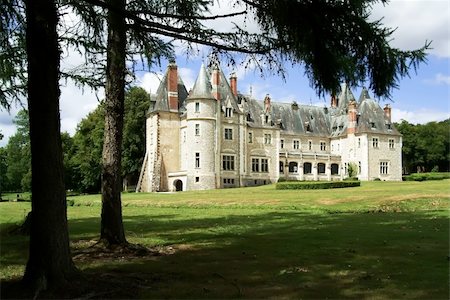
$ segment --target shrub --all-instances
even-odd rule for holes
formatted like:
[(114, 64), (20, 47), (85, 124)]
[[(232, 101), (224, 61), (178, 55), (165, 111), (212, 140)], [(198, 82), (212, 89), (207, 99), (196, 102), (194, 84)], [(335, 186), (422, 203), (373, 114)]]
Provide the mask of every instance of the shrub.
[(419, 181), (434, 180), (438, 180), (449, 179), (450, 177), (450, 173), (444, 173), (434, 172), (432, 173), (415, 173), (405, 176), (403, 176), (403, 180), (408, 181)]
[(317, 181), (313, 182), (301, 181), (295, 182), (281, 182), (276, 184), (276, 189), (323, 189), (338, 188), (353, 187), (360, 186), (360, 181)]

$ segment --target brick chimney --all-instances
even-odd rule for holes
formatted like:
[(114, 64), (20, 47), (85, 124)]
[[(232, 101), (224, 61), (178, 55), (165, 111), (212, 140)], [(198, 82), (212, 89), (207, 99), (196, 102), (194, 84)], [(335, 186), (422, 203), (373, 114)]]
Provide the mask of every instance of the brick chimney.
[(168, 66), (167, 86), (168, 94), (168, 98), (169, 110), (172, 111), (178, 111), (178, 77), (177, 66), (174, 60), (171, 60)]
[(333, 93), (331, 96), (331, 106), (332, 108), (336, 108), (338, 105), (338, 101), (335, 95)]
[(220, 94), (219, 90), (220, 82), (220, 71), (218, 66), (216, 65), (214, 66), (213, 66), (211, 78), (212, 82), (212, 94), (215, 99), (219, 101), (220, 99)]
[(271, 108), (271, 100), (269, 94), (266, 94), (265, 98), (264, 99), (264, 111), (265, 113), (269, 113)]
[(232, 92), (235, 97), (237, 97), (237, 77), (235, 73), (233, 72), (230, 77), (230, 84)]
[(384, 114), (385, 118), (389, 121), (390, 124), (391, 122), (391, 106), (388, 104), (386, 104), (383, 110), (384, 110)]
[(348, 106), (348, 119), (347, 134), (354, 134), (356, 131), (357, 111), (356, 108), (356, 102), (353, 98), (349, 103)]

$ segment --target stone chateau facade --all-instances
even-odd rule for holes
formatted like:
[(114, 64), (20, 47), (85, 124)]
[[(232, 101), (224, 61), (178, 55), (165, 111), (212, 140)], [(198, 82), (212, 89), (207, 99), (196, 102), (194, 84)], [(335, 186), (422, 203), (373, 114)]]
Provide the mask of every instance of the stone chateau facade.
[(349, 163), (355, 166), (360, 180), (402, 180), (401, 150), (402, 138), (391, 122), (391, 108), (388, 104), (383, 108), (363, 89), (357, 101), (347, 86), (343, 85), (339, 95), (331, 98), (330, 107), (274, 102), (268, 95), (261, 101), (238, 92), (236, 75), (232, 74), (228, 81), (218, 64), (208, 68), (202, 65), (193, 89), (189, 93), (178, 73), (176, 64), (171, 62), (147, 113), (146, 130), (146, 152), (138, 184), (137, 191), (179, 191), (262, 185), (277, 182), (280, 178), (303, 180), (341, 180), (348, 176)]

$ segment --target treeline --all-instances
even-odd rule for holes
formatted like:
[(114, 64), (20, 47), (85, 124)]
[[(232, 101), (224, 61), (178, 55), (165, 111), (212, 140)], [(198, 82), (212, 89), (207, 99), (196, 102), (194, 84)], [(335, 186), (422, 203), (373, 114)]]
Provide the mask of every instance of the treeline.
[[(101, 102), (96, 109), (80, 121), (73, 138), (66, 132), (61, 134), (63, 153), (66, 189), (84, 193), (100, 193), (101, 168), (104, 126), (104, 108)], [(125, 189), (130, 185), (135, 185), (138, 179), (145, 151), (145, 116), (149, 106), (150, 96), (144, 89), (132, 86), (126, 93), (125, 104), (124, 131), (122, 153), (122, 175)], [(31, 185), (31, 169), (30, 164), (31, 160), (29, 136), (29, 124), (27, 111), (21, 110), (17, 115), (14, 121), (17, 131), (9, 140), (5, 147), (0, 148), (0, 191), (30, 191)]]
[(403, 136), (402, 161), (403, 159), (403, 173), (407, 174), (411, 173), (432, 172), (449, 172), (450, 164), (450, 119), (439, 122), (430, 122), (426, 124), (412, 124), (403, 120), (395, 126)]

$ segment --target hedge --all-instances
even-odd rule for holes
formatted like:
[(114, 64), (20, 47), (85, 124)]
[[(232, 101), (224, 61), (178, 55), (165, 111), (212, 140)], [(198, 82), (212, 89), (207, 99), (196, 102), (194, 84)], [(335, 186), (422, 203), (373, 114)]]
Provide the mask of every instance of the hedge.
[(360, 181), (318, 181), (313, 182), (301, 181), (297, 181), (293, 182), (280, 182), (276, 184), (276, 189), (327, 189), (336, 188), (355, 187), (360, 186)]
[(441, 173), (436, 172), (433, 172), (429, 173), (414, 173), (410, 175), (403, 176), (403, 180), (406, 181), (421, 181), (434, 180), (438, 180), (449, 179), (450, 177), (450, 173), (445, 173), (441, 172)]

